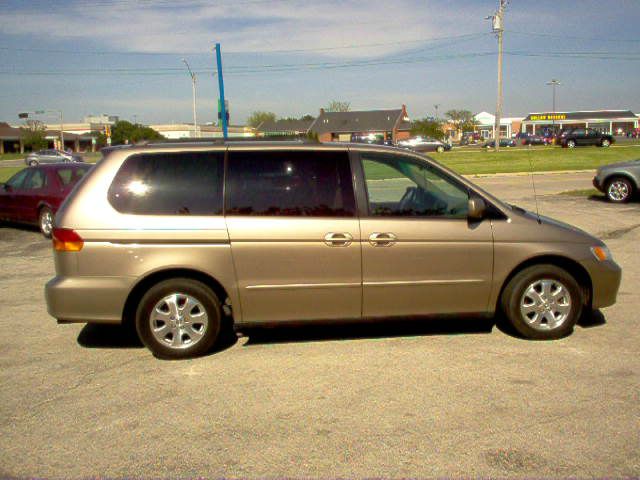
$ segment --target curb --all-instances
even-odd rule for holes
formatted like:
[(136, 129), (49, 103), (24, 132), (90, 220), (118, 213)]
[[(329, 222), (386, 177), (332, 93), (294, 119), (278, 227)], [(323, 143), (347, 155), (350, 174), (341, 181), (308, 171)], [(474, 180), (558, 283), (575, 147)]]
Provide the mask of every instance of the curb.
[(539, 171), (529, 172), (525, 171), (519, 172), (495, 173), (475, 174), (466, 174), (462, 176), (472, 178), (495, 177), (512, 177), (530, 175), (559, 175), (564, 174), (587, 173), (595, 173), (596, 169), (584, 169), (582, 170), (567, 170), (545, 171)]

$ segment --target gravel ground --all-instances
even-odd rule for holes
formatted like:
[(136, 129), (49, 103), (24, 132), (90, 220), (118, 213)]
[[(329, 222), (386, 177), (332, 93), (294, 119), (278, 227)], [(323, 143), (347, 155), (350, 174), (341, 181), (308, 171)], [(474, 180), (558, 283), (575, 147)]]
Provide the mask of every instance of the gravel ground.
[[(570, 176), (541, 190), (540, 212), (570, 222), (605, 239), (624, 272), (618, 303), (587, 320), (569, 337), (555, 342), (530, 342), (507, 335), (490, 322), (464, 318), (428, 322), (306, 328), (287, 328), (248, 331), (207, 357), (181, 362), (159, 361), (117, 327), (56, 324), (47, 314), (41, 287), (54, 272), (49, 243), (29, 229), (0, 228), (0, 330), (0, 381), (0, 477), (273, 477), (606, 477), (640, 476), (640, 336), (638, 325), (640, 270), (640, 204), (612, 205), (598, 200), (550, 195), (555, 190), (569, 190), (583, 181)], [(532, 207), (528, 177), (494, 178), (477, 179), (488, 189), (526, 207)]]

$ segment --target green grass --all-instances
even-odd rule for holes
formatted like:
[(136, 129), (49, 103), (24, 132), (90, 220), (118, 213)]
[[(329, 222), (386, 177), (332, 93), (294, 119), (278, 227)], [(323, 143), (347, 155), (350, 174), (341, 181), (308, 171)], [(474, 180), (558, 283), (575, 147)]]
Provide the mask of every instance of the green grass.
[(491, 151), (465, 151), (461, 149), (432, 155), (437, 161), (459, 173), (467, 175), (476, 174), (507, 173), (529, 171), (553, 171), (595, 169), (601, 165), (640, 158), (640, 147), (628, 146), (630, 147), (612, 147), (608, 148), (588, 147), (572, 149), (564, 149), (559, 147), (525, 148), (519, 148), (501, 149), (499, 153)]
[(590, 188), (588, 189), (583, 189), (564, 191), (560, 193), (560, 195), (573, 196), (583, 197), (600, 196), (604, 195), (599, 191), (594, 188)]
[(12, 176), (16, 173), (26, 167), (20, 167), (0, 167), (0, 183), (4, 183), (5, 182)]
[(0, 162), (6, 160), (24, 159), (27, 154), (13, 153), (6, 153), (0, 155)]
[[(640, 158), (640, 147), (613, 147), (606, 149), (594, 147), (588, 147), (572, 149), (565, 149), (558, 147), (540, 147), (530, 149), (524, 148), (504, 148), (498, 153), (490, 151), (475, 149), (455, 149), (448, 152), (427, 154), (442, 164), (463, 175), (505, 173), (536, 171), (559, 171), (595, 169), (601, 165), (633, 159)], [(396, 178), (402, 176), (390, 167), (378, 164), (372, 164), (368, 169), (370, 174), (369, 179)]]

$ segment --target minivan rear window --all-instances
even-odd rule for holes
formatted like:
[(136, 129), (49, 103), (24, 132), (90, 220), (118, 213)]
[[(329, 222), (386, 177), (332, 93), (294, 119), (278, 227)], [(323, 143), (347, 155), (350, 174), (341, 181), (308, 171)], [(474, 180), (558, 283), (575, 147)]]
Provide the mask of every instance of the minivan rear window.
[(348, 153), (344, 151), (320, 151), (303, 150), (297, 151), (230, 151), (227, 175), (227, 194), (226, 215), (291, 216), (332, 217), (355, 217), (355, 202)]
[(224, 152), (164, 152), (158, 153), (134, 155), (127, 158), (116, 175), (109, 190), (108, 197), (109, 201), (114, 208), (122, 213), (156, 215), (222, 215), (222, 201), (224, 161)]

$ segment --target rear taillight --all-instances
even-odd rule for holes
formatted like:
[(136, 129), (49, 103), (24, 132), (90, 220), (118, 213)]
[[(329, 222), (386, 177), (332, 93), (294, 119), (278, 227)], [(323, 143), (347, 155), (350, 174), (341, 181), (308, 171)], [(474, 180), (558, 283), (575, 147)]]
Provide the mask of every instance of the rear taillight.
[(55, 251), (66, 251), (68, 252), (79, 251), (83, 248), (84, 242), (82, 238), (72, 229), (60, 228), (54, 228), (52, 233), (53, 247)]

